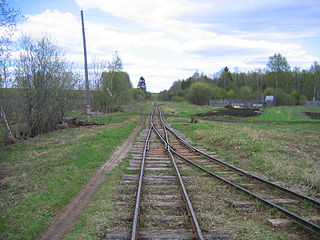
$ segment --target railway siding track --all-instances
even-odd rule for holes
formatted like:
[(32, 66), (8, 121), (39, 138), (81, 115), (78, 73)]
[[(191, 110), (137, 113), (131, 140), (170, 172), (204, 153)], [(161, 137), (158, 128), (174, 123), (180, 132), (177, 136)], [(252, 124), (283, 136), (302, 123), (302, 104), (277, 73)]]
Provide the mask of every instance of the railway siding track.
[[(320, 235), (320, 210), (319, 212), (320, 205), (319, 201), (308, 196), (306, 196), (285, 188), (276, 183), (270, 182), (269, 180), (250, 173), (241, 169), (237, 168), (232, 165), (193, 146), (181, 138), (173, 129), (166, 125), (160, 113), (161, 121), (163, 125), (170, 133), (170, 137), (175, 140), (170, 142), (174, 148), (176, 148), (175, 154), (188, 163), (207, 173), (207, 174), (220, 180), (227, 184), (232, 186), (243, 192), (247, 193), (254, 198), (277, 209), (283, 214), (284, 214), (291, 219), (268, 219), (269, 223), (274, 226), (281, 226), (281, 222), (285, 226), (289, 225), (293, 221), (319, 237)], [(251, 206), (256, 203), (253, 201), (234, 201), (230, 203), (235, 207), (242, 206)], [(187, 157), (185, 153), (180, 151), (181, 147), (181, 144), (188, 148), (191, 154), (194, 153), (194, 157)], [(207, 165), (199, 162), (199, 157), (209, 159), (213, 165)], [(307, 206), (309, 204), (312, 206)]]
[[(159, 109), (159, 117), (153, 116), (146, 130), (142, 131), (136, 143), (131, 150), (131, 156), (126, 172), (122, 177), (124, 183), (119, 186), (120, 192), (115, 208), (119, 211), (117, 217), (119, 224), (116, 229), (107, 229), (103, 239), (226, 239), (230, 238), (237, 239), (233, 229), (237, 217), (257, 221), (264, 224), (269, 223), (272, 227), (289, 226), (285, 232), (289, 234), (297, 234), (305, 239), (319, 239), (319, 202), (314, 199), (300, 195), (268, 181), (264, 177), (256, 176), (230, 165), (215, 154), (194, 147), (186, 141), (171, 128), (166, 125)], [(232, 213), (238, 216), (230, 216), (228, 222), (220, 218), (221, 212)]]

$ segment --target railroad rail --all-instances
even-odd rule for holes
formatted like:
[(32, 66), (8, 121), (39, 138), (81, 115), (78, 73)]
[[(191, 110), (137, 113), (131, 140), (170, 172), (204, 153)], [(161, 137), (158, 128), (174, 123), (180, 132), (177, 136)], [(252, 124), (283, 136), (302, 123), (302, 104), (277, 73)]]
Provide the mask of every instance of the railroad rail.
[[(187, 192), (183, 178), (181, 175), (178, 167), (174, 157), (172, 151), (174, 151), (171, 145), (166, 142), (168, 142), (167, 135), (168, 137), (167, 131), (164, 127), (163, 131), (166, 137), (164, 140), (160, 132), (162, 130), (158, 130), (160, 123), (153, 120), (154, 110), (150, 116), (150, 121), (147, 135), (146, 136), (142, 156), (140, 171), (135, 204), (135, 208), (132, 226), (131, 235), (132, 240), (139, 238), (154, 238), (156, 239), (160, 236), (158, 231), (153, 237), (152, 234), (139, 233), (139, 225), (141, 214), (141, 200), (143, 197), (143, 184), (145, 177), (145, 172), (146, 160), (148, 153), (151, 149), (151, 141), (152, 133), (156, 133), (156, 136), (161, 139), (164, 144), (164, 148), (171, 161), (171, 165), (174, 170), (176, 181), (178, 184), (185, 208), (187, 212), (184, 216), (187, 216), (189, 220), (190, 229), (187, 229), (187, 231), (183, 232), (184, 228), (180, 233), (176, 231), (171, 233), (174, 234), (170, 238), (197, 239), (205, 239), (201, 229), (195, 212)], [(206, 239), (216, 239), (217, 237), (216, 233), (210, 234), (206, 234)], [(174, 194), (175, 195), (179, 195), (179, 192)], [(178, 236), (174, 236), (175, 234), (179, 234)], [(220, 239), (224, 238), (222, 235)]]
[[(255, 208), (260, 201), (259, 206), (270, 206), (278, 211), (270, 211), (265, 214), (269, 217), (279, 211), (290, 219), (299, 224), (298, 233), (304, 233), (307, 229), (308, 239), (317, 239), (320, 234), (318, 225), (302, 215), (306, 210), (320, 217), (319, 201), (315, 199), (300, 194), (269, 181), (260, 176), (255, 175), (234, 166), (201, 148), (196, 148), (165, 123), (163, 115), (159, 106), (154, 106), (145, 130), (141, 134), (131, 151), (130, 166), (126, 169), (132, 173), (123, 175), (126, 184), (118, 186), (126, 195), (119, 195), (120, 202), (116, 202), (120, 210), (127, 209), (125, 213), (121, 213), (118, 218), (126, 221), (122, 226), (105, 232), (104, 239), (228, 239), (230, 234), (235, 236), (230, 229), (233, 223), (229, 221), (229, 228), (225, 229), (223, 224), (218, 224), (210, 219), (215, 219), (215, 207), (223, 205), (227, 209), (231, 204), (236, 214), (237, 204), (251, 205)], [(225, 190), (233, 188), (244, 193), (247, 199), (255, 199), (258, 201), (232, 201), (240, 195)], [(222, 192), (226, 193), (222, 197), (212, 196), (211, 193)], [(304, 204), (308, 205), (302, 212), (299, 207)], [(218, 201), (218, 205), (210, 206), (212, 201)], [(268, 209), (260, 207), (256, 209), (264, 211)]]
[[(169, 140), (168, 133), (166, 132), (165, 138), (171, 152), (189, 164), (197, 168), (211, 176), (216, 178), (225, 183), (228, 184), (262, 202), (275, 208), (284, 214), (298, 224), (312, 232), (320, 237), (320, 226), (312, 222), (312, 221), (293, 212), (280, 205), (286, 205), (286, 201), (276, 201), (268, 200), (267, 197), (262, 196), (258, 191), (254, 192), (249, 190), (244, 186), (251, 186), (247, 182), (242, 186), (234, 181), (228, 179), (199, 164), (194, 161), (190, 160), (177, 150), (174, 149), (174, 145), (171, 147)], [(158, 106), (158, 109), (161, 123), (164, 129), (168, 130), (171, 134), (170, 136), (177, 139), (181, 143), (192, 151), (198, 155), (205, 157), (215, 163), (229, 170), (238, 174), (242, 179), (246, 178), (250, 180), (255, 180), (263, 184), (264, 189), (267, 187), (274, 189), (276, 189), (287, 196), (297, 198), (301, 200), (310, 202), (315, 208), (315, 211), (318, 215), (319, 213), (320, 202), (317, 200), (293, 191), (289, 189), (283, 187), (266, 179), (250, 173), (234, 166), (216, 157), (211, 156), (188, 143), (181, 137), (171, 128), (165, 123), (160, 109)], [(287, 203), (292, 203), (292, 201), (287, 201)], [(161, 141), (164, 141), (163, 137)], [(268, 196), (269, 198), (272, 196)]]

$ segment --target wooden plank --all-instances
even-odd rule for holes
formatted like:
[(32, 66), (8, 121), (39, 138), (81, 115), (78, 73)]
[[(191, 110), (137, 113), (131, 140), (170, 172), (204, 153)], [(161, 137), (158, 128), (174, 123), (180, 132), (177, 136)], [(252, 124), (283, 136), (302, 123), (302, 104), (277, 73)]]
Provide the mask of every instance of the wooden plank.
[(286, 219), (269, 219), (268, 218), (267, 223), (273, 227), (278, 228), (288, 227), (292, 225), (292, 220)]
[(229, 203), (234, 207), (248, 207), (256, 204), (254, 203), (256, 202), (246, 201), (233, 201)]
[(276, 204), (282, 205), (283, 204), (297, 204), (301, 201), (298, 200), (290, 199), (271, 199), (270, 201)]

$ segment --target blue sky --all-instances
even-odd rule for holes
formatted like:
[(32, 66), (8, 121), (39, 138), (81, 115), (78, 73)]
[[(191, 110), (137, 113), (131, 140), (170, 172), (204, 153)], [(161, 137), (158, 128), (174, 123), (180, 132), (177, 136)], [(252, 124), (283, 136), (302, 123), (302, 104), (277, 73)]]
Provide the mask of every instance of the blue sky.
[(196, 0), (55, 0), (9, 0), (10, 5), (21, 11), (28, 19), (24, 22), (19, 24), (15, 39), (23, 34), (42, 35), (46, 32), (53, 37), (59, 45), (63, 47), (66, 56), (80, 71), (83, 64), (82, 41), (80, 17), (80, 9), (84, 10), (84, 13), (89, 63), (93, 57), (107, 61), (111, 61), (113, 52), (117, 50), (124, 64), (124, 70), (128, 72), (132, 82), (135, 87), (141, 75), (145, 77), (148, 91), (157, 92), (169, 88), (174, 80), (189, 78), (196, 70), (211, 75), (227, 65), (231, 70), (248, 71), (265, 67), (269, 57), (276, 53), (280, 53), (287, 58), (291, 68), (296, 66), (305, 69), (309, 68), (314, 61), (319, 61), (320, 53), (320, 0), (241, 0)]

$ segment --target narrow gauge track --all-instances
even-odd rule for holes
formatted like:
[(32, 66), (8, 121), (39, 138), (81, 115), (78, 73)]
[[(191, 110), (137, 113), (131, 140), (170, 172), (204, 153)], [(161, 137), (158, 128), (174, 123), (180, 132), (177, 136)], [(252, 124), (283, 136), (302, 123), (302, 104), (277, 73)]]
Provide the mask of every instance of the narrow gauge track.
[[(137, 239), (138, 226), (139, 220), (140, 206), (142, 191), (142, 186), (144, 175), (145, 166), (145, 162), (147, 150), (150, 150), (150, 138), (152, 129), (156, 131), (159, 137), (162, 135), (157, 132), (155, 125), (157, 123), (153, 123), (153, 117), (154, 111), (150, 117), (150, 125), (147, 137), (146, 138), (143, 154), (140, 173), (139, 178), (138, 190), (137, 191), (135, 211), (134, 215), (131, 240)], [(195, 233), (196, 238), (200, 239), (204, 239), (204, 238), (190, 200), (185, 187), (184, 182), (181, 175), (174, 158), (172, 154), (169, 146), (165, 142), (165, 147), (168, 151), (170, 158), (172, 167), (173, 166), (175, 173), (182, 195), (185, 205), (187, 212), (189, 213), (191, 225)], [(164, 129), (165, 133), (166, 131), (165, 127)]]
[[(171, 128), (164, 122), (160, 108), (158, 108), (160, 119), (163, 129), (167, 130), (161, 139), (171, 151), (175, 155), (189, 164), (233, 187), (268, 205), (273, 207), (292, 220), (315, 235), (320, 236), (320, 226), (312, 221), (319, 221), (320, 211), (320, 202), (317, 200), (285, 188), (276, 183), (271, 182), (268, 180), (238, 168), (199, 149), (189, 144)], [(215, 164), (213, 167), (212, 164), (208, 167), (200, 162), (205, 158)], [(243, 201), (245, 202), (235, 202), (234, 205), (252, 205), (254, 202)], [(302, 216), (302, 214), (306, 215), (306, 213), (313, 216)], [(189, 152), (186, 153), (185, 148), (189, 148)]]
[[(122, 175), (126, 185), (119, 186), (126, 194), (118, 196), (121, 201), (117, 203), (119, 212), (115, 219), (116, 225), (118, 217), (120, 225), (114, 229), (105, 231), (104, 239), (204, 239), (227, 239), (229, 236), (218, 233), (230, 233), (232, 222), (228, 225), (216, 224), (220, 217), (215, 217), (215, 209), (220, 213), (219, 205), (210, 206), (212, 201), (221, 198), (237, 207), (237, 204), (256, 206), (258, 202), (270, 205), (305, 228), (294, 227), (289, 229), (301, 233), (304, 228), (308, 230), (303, 239), (319, 239), (319, 226), (308, 219), (309, 216), (320, 216), (319, 207), (319, 201), (299, 194), (283, 188), (278, 184), (269, 182), (263, 178), (249, 173), (233, 166), (202, 149), (196, 148), (187, 142), (165, 123), (160, 109), (156, 108), (159, 113), (150, 115), (150, 121), (147, 128), (141, 134), (131, 152), (133, 155), (130, 161), (129, 174)], [(244, 199), (251, 199), (243, 202), (231, 201), (234, 196), (230, 199), (227, 185), (231, 186), (251, 196)], [(189, 207), (187, 203), (190, 198), (195, 207)], [(218, 191), (225, 193), (222, 197), (215, 195)], [(186, 197), (180, 182), (186, 187)], [(228, 184), (217, 184), (216, 179)], [(219, 199), (218, 201), (221, 207), (226, 207)], [(259, 206), (257, 214), (262, 210), (267, 210)], [(272, 215), (279, 216), (276, 211), (271, 211)], [(222, 189), (209, 191), (210, 187)], [(183, 172), (182, 176), (176, 172), (176, 169)], [(176, 163), (172, 162), (172, 157)], [(193, 208), (193, 213), (189, 211)]]
[(154, 110), (150, 116), (150, 120), (147, 131), (145, 131), (143, 143), (143, 152), (140, 147), (135, 153), (139, 156), (141, 151), (141, 156), (139, 160), (133, 164), (130, 164), (129, 171), (138, 171), (137, 175), (130, 174), (123, 176), (131, 185), (119, 186), (125, 188), (131, 188), (137, 186), (135, 190), (135, 203), (132, 202), (132, 195), (122, 195), (119, 199), (126, 200), (131, 200), (130, 202), (126, 201), (119, 202), (120, 205), (132, 207), (134, 214), (125, 216), (126, 220), (132, 221), (132, 228), (129, 230), (116, 230), (107, 232), (103, 237), (105, 239), (203, 239), (227, 239), (228, 236), (216, 233), (218, 231), (202, 231), (186, 188), (185, 183), (192, 184), (192, 176), (181, 176), (178, 165), (172, 153), (172, 149), (161, 136), (168, 134), (165, 128), (161, 129), (162, 125), (159, 116), (154, 116)]

